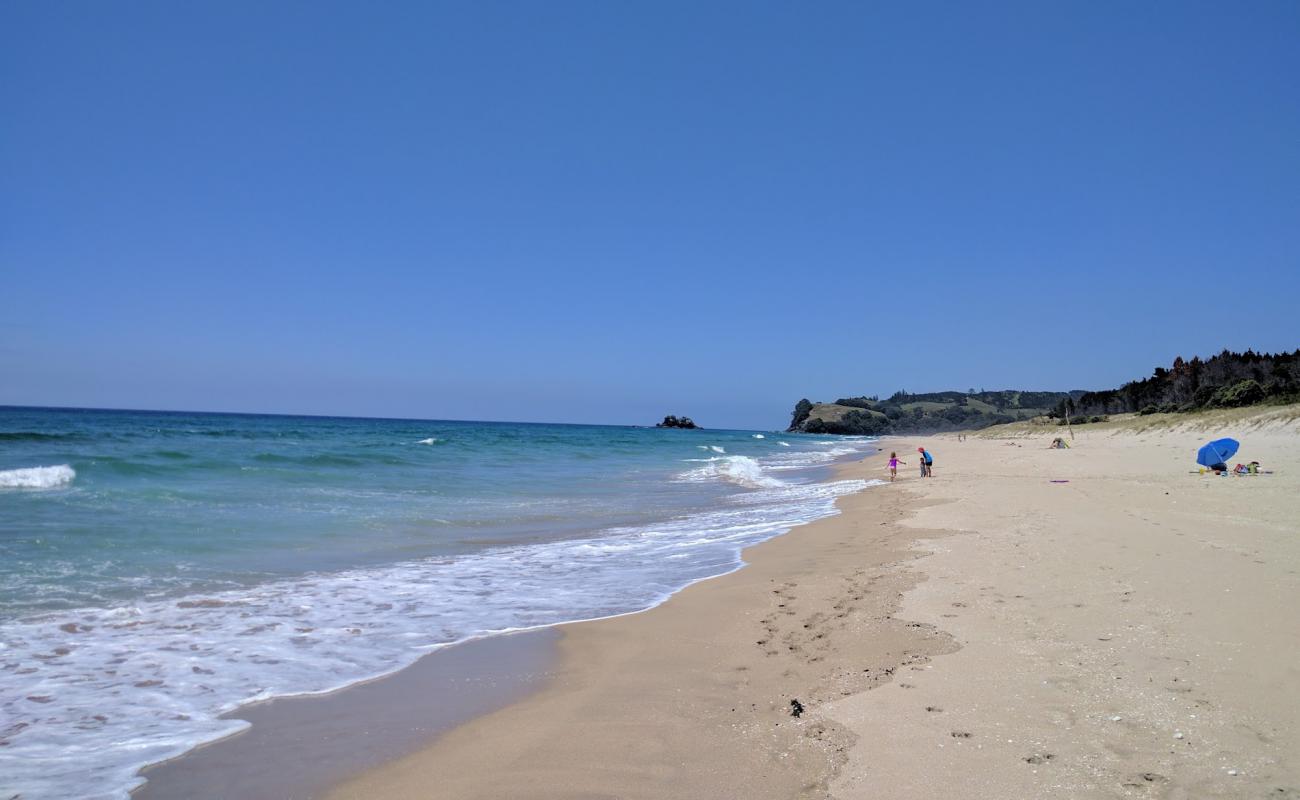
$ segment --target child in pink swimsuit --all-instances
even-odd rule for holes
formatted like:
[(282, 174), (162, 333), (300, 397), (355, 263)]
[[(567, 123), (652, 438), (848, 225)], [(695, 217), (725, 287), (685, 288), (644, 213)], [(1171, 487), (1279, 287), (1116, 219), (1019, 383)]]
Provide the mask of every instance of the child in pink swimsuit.
[(901, 463), (905, 464), (907, 462), (901, 462), (897, 457), (897, 452), (892, 452), (888, 463), (890, 474), (890, 481), (892, 482), (896, 479), (898, 465)]

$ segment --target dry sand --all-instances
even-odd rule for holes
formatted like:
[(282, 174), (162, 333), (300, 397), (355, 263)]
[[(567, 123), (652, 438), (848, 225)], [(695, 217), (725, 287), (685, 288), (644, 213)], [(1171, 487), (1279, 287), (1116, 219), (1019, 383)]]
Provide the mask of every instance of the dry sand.
[[(902, 480), (840, 500), (842, 513), (746, 551), (746, 569), (690, 587), (651, 612), (564, 627), (558, 672), (550, 685), (530, 698), (457, 728), (422, 750), (337, 785), (334, 798), (794, 798), (1245, 797), (1300, 798), (1300, 574), (1300, 435), (1290, 421), (1241, 415), (1218, 421), (1245, 442), (1237, 460), (1258, 459), (1277, 474), (1223, 479), (1187, 474), (1202, 431), (1088, 426), (1065, 452), (1044, 448), (1058, 429), (1020, 429), (1024, 438), (900, 439), (885, 442), (909, 461)], [(936, 479), (915, 478), (915, 445), (937, 451)], [(881, 477), (881, 458), (843, 468), (849, 476)], [(791, 716), (797, 698), (805, 713)]]

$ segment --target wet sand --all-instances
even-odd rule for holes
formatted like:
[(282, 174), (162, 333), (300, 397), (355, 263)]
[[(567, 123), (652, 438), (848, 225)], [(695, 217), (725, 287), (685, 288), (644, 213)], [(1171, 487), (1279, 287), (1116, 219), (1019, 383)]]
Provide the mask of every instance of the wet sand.
[[(533, 798), (1300, 797), (1300, 629), (1293, 616), (1300, 589), (1300, 439), (1293, 425), (1254, 430), (1241, 421), (1242, 459), (1260, 459), (1276, 475), (1218, 479), (1187, 473), (1202, 431), (1084, 431), (1071, 451), (1045, 449), (1056, 430), (1033, 430), (1023, 439), (896, 439), (885, 444), (912, 455), (920, 442), (939, 453), (934, 480), (915, 478), (914, 457), (898, 483), (841, 499), (842, 513), (745, 551), (748, 568), (692, 586), (648, 613), (562, 627), (558, 667), (542, 691), (450, 731), (426, 747), (335, 785), (331, 798)], [(844, 476), (882, 477), (882, 458), (843, 468)]]
[[(898, 619), (891, 612), (920, 576), (906, 566), (917, 557), (907, 550), (917, 532), (898, 523), (916, 502), (901, 485), (873, 487), (839, 501), (843, 512), (747, 550), (745, 569), (688, 587), (663, 605), (641, 614), (563, 627), (559, 666), (551, 683), (538, 694), (452, 731), (428, 748), (340, 784), (330, 797), (551, 798), (821, 797), (858, 736), (820, 713), (828, 703), (913, 674), (934, 654), (951, 650), (950, 640), (930, 626)], [(845, 471), (879, 477), (881, 458)]]
[(545, 682), (555, 661), (555, 643), (559, 636), (554, 630), (545, 629), (472, 641), (435, 651), (399, 673), (326, 695), (289, 697), (244, 707), (225, 716), (250, 721), (251, 728), (141, 772), (149, 781), (132, 795), (133, 800), (283, 800), (320, 796), (329, 786), (353, 774), (423, 747), (440, 734), (479, 715), (517, 701)]

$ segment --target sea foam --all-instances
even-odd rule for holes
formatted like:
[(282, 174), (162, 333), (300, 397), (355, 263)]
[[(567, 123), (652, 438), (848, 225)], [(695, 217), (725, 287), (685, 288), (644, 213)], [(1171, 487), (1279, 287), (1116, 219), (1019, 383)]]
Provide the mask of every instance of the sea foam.
[(689, 481), (706, 481), (719, 479), (748, 488), (774, 488), (787, 485), (782, 481), (767, 474), (756, 459), (744, 456), (726, 456), (706, 460), (705, 466), (695, 468), (681, 474), (678, 479)]
[(35, 467), (6, 470), (0, 470), (0, 489), (50, 489), (68, 485), (76, 478), (76, 472), (70, 465), (63, 465)]
[(117, 607), (81, 609), (0, 623), (5, 658), (0, 667), (0, 718), (8, 720), (0, 756), (0, 796), (125, 798), (142, 782), (138, 769), (247, 727), (247, 722), (220, 717), (243, 704), (276, 696), (325, 692), (400, 669), (431, 649), (489, 634), (629, 613), (652, 607), (691, 583), (739, 569), (742, 548), (835, 512), (834, 499), (871, 485), (860, 480), (790, 485), (764, 475), (754, 460), (733, 456), (706, 464), (719, 478), (753, 483), (759, 490), (734, 495), (716, 510), (640, 526), (608, 529), (591, 538), (499, 548), (463, 556), (434, 557), (379, 567), (309, 575), (250, 588), (182, 598), (148, 599)]
[[(29, 530), (33, 511), (79, 534), (88, 519), (104, 519), (95, 536), (66, 536), (60, 547), (37, 546), (33, 564), (0, 575), (17, 579), (0, 625), (0, 797), (122, 798), (142, 782), (138, 769), (247, 727), (221, 714), (262, 698), (323, 692), (396, 671), (434, 648), (493, 633), (649, 609), (688, 584), (739, 568), (743, 548), (835, 512), (835, 498), (871, 484), (853, 480), (814, 483), (800, 471), (873, 446), (838, 438), (824, 447), (794, 436), (779, 449), (739, 431), (705, 434), (694, 440), (613, 429), (435, 425), (428, 423), (106, 414), (86, 416), (43, 411), (51, 429), (87, 432), (55, 443), (29, 436), (0, 443), (12, 466), (54, 464), (1, 471), (0, 525)], [(407, 527), (428, 535), (418, 558), (375, 564), (367, 547), (343, 548), (344, 556), (297, 561), (355, 519), (351, 540), (410, 543)], [(284, 550), (268, 546), (230, 579), (210, 579), (212, 566), (186, 542), (209, 538), (215, 524), (245, 537), (212, 542), (221, 560), (259, 540), (284, 538)], [(608, 473), (632, 486), (611, 496), (568, 490), (567, 475), (599, 480)], [(162, 533), (180, 539), (165, 569), (148, 561)], [(260, 571), (284, 553), (296, 560), (294, 571)], [(488, 534), (439, 543), (482, 521)], [(15, 431), (42, 430), (20, 418)], [(141, 536), (113, 530), (113, 519)], [(92, 549), (79, 557), (72, 540)], [(520, 535), (497, 537), (500, 525)], [(614, 528), (611, 519), (639, 521)]]

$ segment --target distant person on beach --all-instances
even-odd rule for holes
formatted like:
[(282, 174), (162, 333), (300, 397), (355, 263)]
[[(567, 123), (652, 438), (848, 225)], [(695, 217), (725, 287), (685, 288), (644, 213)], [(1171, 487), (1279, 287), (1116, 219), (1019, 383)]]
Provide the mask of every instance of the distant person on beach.
[(894, 482), (896, 478), (898, 465), (906, 462), (900, 462), (896, 452), (891, 452), (891, 454), (888, 465), (890, 474), (890, 481)]
[(917, 449), (920, 454), (921, 477), (933, 477), (932, 467), (933, 465), (933, 459), (932, 454), (922, 447)]

